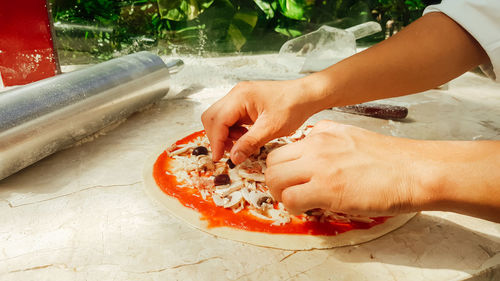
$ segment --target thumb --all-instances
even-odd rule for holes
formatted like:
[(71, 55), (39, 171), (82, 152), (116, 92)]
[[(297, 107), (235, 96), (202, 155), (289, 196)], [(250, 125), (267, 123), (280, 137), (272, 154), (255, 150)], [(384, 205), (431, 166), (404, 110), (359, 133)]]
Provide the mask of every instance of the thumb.
[(238, 139), (231, 150), (231, 159), (233, 163), (237, 165), (242, 162), (256, 151), (262, 146), (275, 137), (275, 133), (272, 128), (277, 128), (274, 126), (270, 126), (266, 119), (260, 116), (256, 121), (249, 129), (249, 130)]

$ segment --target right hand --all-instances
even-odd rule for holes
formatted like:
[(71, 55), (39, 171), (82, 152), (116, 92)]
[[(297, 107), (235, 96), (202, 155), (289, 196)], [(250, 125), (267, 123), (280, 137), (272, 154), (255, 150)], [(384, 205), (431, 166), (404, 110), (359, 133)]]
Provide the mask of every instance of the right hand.
[[(286, 81), (262, 81), (242, 82), (236, 85), (229, 93), (206, 110), (202, 116), (202, 121), (211, 145), (213, 160), (217, 161), (222, 157), (225, 150), (230, 150), (231, 159), (235, 164), (239, 164), (263, 145), (274, 138), (290, 134), (306, 121), (308, 117), (318, 111), (313, 96), (301, 79)], [(252, 125), (247, 131), (240, 125)]]
[(282, 202), (287, 210), (292, 214), (297, 215), (309, 210), (318, 208), (335, 212), (368, 216), (384, 216), (422, 210), (423, 202), (435, 196), (433, 188), (438, 165), (429, 163), (428, 148), (439, 145), (429, 141), (419, 141), (383, 135), (359, 128), (330, 121), (321, 121), (316, 124), (304, 139), (273, 150), (267, 157), (266, 184), (274, 199)]

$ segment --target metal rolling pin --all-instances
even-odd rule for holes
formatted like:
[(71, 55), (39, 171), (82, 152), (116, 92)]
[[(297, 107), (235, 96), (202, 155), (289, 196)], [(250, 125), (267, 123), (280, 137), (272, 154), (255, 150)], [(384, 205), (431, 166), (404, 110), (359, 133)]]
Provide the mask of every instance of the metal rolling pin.
[(80, 70), (60, 75), (7, 91), (0, 94), (0, 180), (45, 157), (99, 131), (100, 130), (161, 99), (168, 91), (168, 81), (169, 73), (177, 71), (184, 64), (179, 60), (169, 62), (168, 66), (156, 55), (146, 52), (141, 52), (112, 60)]

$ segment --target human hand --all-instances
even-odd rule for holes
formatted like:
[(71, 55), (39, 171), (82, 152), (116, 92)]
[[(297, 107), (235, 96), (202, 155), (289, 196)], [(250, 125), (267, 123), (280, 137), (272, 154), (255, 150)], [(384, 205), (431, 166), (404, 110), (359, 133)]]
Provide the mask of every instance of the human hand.
[(412, 145), (417, 141), (386, 136), (355, 127), (336, 123), (331, 121), (320, 121), (303, 140), (286, 145), (271, 152), (267, 157), (266, 183), (275, 200), (281, 201), (292, 214), (300, 214), (308, 210), (318, 208), (339, 212), (358, 215), (393, 215), (398, 213), (414, 211), (415, 196), (420, 196), (420, 189), (425, 179), (425, 165), (420, 165), (420, 150)]
[[(292, 80), (288, 81), (266, 81), (242, 82), (236, 85), (228, 94), (205, 111), (202, 116), (202, 121), (211, 144), (213, 160), (217, 161), (221, 158), (225, 150), (230, 150), (232, 162), (239, 164), (263, 145), (272, 139), (289, 134), (295, 130), (311, 115), (320, 110), (315, 103), (315, 99), (311, 96), (313, 92), (308, 89), (306, 84), (299, 80)], [(254, 124), (248, 130), (240, 126)]]

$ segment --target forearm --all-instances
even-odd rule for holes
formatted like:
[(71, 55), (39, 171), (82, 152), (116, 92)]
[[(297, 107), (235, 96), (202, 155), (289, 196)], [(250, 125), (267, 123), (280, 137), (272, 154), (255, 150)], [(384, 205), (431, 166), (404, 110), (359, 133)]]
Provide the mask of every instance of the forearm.
[(500, 141), (430, 141), (425, 152), (421, 157), (426, 157), (421, 163), (426, 174), (422, 176), (422, 188), (415, 193), (415, 210), (431, 210), (450, 211), (482, 218), (493, 221), (500, 222)]
[(488, 62), (489, 58), (474, 38), (458, 24), (442, 13), (431, 13), (424, 16), (410, 25), (394, 36), (364, 51), (342, 61), (323, 71), (313, 74), (302, 79), (303, 83), (310, 86), (310, 92), (314, 93), (318, 111), (328, 107), (348, 105), (379, 99), (405, 95), (420, 92), (440, 85), (456, 77), (478, 65)]

